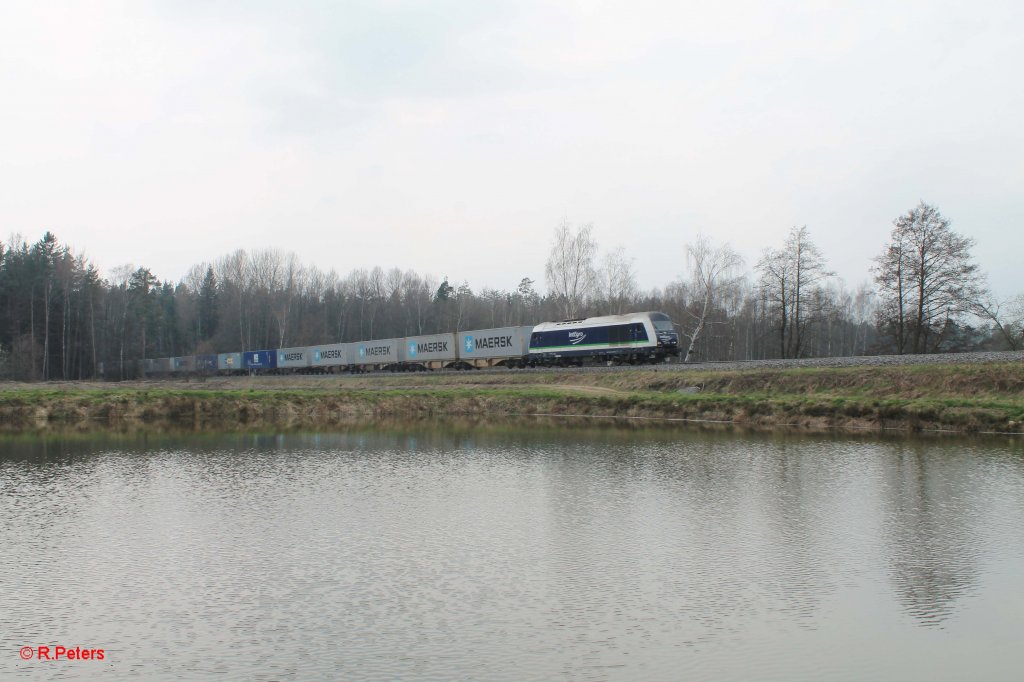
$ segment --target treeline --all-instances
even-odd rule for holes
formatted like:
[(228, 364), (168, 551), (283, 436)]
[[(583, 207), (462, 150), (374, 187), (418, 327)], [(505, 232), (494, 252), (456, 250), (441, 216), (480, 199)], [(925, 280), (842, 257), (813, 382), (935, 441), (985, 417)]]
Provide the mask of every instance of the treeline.
[(533, 280), (524, 277), (515, 290), (473, 289), (470, 284), (394, 268), (357, 269), (344, 275), (301, 264), (295, 254), (275, 250), (237, 251), (214, 262), (196, 264), (181, 282), (160, 281), (147, 267), (121, 266), (104, 278), (83, 255), (75, 254), (49, 231), (34, 244), (16, 236), (0, 247), (0, 376), (22, 380), (94, 378), (100, 361), (120, 368), (125, 378), (137, 374), (143, 358), (287, 347), (536, 323), (547, 320), (644, 310), (664, 310), (678, 324), (687, 360), (725, 360), (1018, 348), (1024, 345), (1024, 305), (993, 301), (968, 253), (973, 242), (954, 233), (935, 208), (924, 204), (895, 220), (892, 242), (883, 248), (872, 269), (875, 282), (850, 289), (828, 270), (826, 258), (815, 246), (806, 227), (793, 228), (784, 244), (766, 250), (750, 271), (730, 247), (701, 236), (685, 247), (687, 275), (665, 287), (644, 292), (638, 288), (633, 262), (621, 248), (601, 256), (590, 227), (558, 226), (547, 262), (544, 294)]

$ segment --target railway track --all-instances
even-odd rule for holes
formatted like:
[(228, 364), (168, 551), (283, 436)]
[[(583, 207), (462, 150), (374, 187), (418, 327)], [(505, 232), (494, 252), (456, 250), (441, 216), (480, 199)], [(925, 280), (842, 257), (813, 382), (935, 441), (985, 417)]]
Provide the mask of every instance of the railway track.
[[(472, 370), (435, 370), (426, 374), (444, 374), (461, 375), (468, 374), (549, 373), (553, 371), (574, 372), (610, 372), (635, 371), (680, 372), (718, 370), (817, 368), (894, 367), (894, 366), (949, 364), (971, 364), (1005, 362), (1024, 362), (1024, 351), (987, 351), (979, 352), (928, 354), (832, 357), (818, 358), (715, 361), (684, 363), (676, 361), (649, 365), (588, 365), (568, 368), (554, 367), (511, 369), (502, 367)], [(362, 376), (396, 376), (394, 372), (383, 371), (363, 374)]]

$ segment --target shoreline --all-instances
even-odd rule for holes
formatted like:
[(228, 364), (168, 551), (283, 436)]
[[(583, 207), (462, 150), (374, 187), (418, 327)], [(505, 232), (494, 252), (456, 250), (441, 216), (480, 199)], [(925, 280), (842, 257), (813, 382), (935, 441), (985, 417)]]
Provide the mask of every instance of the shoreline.
[(0, 384), (0, 431), (11, 433), (54, 430), (117, 430), (126, 428), (229, 429), (331, 429), (380, 419), (470, 417), (499, 420), (530, 416), (659, 422), (669, 424), (764, 430), (974, 433), (1013, 435), (1024, 434), (1024, 363), (999, 363), (889, 367), (769, 369), (705, 369), (675, 374), (642, 369), (588, 374), (562, 370), (543, 373), (458, 373), (376, 376), (275, 376), (111, 383)]

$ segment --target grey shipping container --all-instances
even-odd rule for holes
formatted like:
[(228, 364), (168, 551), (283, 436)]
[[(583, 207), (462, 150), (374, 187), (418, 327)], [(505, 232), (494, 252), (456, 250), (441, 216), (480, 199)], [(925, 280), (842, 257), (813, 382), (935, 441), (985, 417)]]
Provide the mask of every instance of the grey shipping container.
[(178, 372), (191, 372), (195, 370), (195, 356), (179, 356), (171, 359), (173, 371)]
[(386, 339), (354, 343), (353, 364), (364, 366), (383, 366), (400, 362), (399, 349), (404, 340), (399, 338)]
[(324, 368), (343, 367), (352, 363), (350, 357), (352, 344), (340, 343), (320, 346), (316, 346), (310, 347), (310, 366), (314, 368)]
[(529, 351), (529, 342), (533, 326), (517, 326), (501, 328), (467, 331), (458, 333), (459, 344), (458, 351), (460, 360), (478, 367), (492, 366), (513, 358), (518, 359), (526, 357)]
[(457, 345), (454, 333), (449, 333), (406, 338), (400, 347), (400, 358), (402, 362), (419, 364), (431, 368), (441, 368), (457, 359)]
[(158, 358), (153, 360), (152, 373), (170, 373), (173, 369), (173, 362), (174, 358)]
[(305, 368), (310, 366), (310, 348), (304, 347), (291, 347), (277, 350), (278, 357), (277, 368)]

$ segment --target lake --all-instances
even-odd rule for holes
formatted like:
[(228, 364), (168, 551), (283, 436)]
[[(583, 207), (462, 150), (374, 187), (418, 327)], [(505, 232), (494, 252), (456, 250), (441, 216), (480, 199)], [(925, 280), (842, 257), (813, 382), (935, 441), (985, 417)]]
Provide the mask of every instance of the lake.
[[(0, 437), (0, 679), (257, 679), (711, 680), (1020, 679), (1024, 664), (1024, 444), (1021, 440), (941, 437), (762, 434), (539, 421), (509, 423), (379, 424), (337, 433), (12, 436)], [(57, 648), (93, 650), (89, 660), (43, 660)]]

